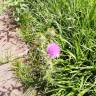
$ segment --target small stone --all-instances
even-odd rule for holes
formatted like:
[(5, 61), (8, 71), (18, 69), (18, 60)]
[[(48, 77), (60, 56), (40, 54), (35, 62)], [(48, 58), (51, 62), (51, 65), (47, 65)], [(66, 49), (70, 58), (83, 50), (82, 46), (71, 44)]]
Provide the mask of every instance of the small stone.
[(22, 92), (21, 92), (16, 89), (12, 91), (10, 95), (11, 96), (21, 96), (22, 94)]

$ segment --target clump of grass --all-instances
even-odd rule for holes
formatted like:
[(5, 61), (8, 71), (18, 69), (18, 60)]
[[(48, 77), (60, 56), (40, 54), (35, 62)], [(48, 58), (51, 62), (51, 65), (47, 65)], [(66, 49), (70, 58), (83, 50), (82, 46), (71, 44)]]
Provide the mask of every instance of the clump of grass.
[[(42, 95), (47, 96), (95, 96), (96, 92), (96, 61), (96, 31), (95, 33), (96, 27), (96, 1), (94, 0), (26, 0), (20, 5), (24, 4), (23, 5), (27, 6), (27, 10), (25, 6), (17, 8), (20, 11), (15, 14), (16, 18), (19, 18), (18, 21), (20, 25), (21, 26), (20, 31), (24, 39), (30, 46), (31, 51), (29, 53), (29, 63), (31, 70), (29, 73), (29, 71), (23, 71), (30, 77), (31, 77), (34, 83), (30, 83), (31, 84), (40, 88), (43, 90)], [(61, 53), (60, 57), (52, 60), (47, 57), (46, 54), (46, 47), (49, 42), (55, 42), (59, 44), (61, 48)], [(29, 84), (29, 79), (27, 79), (26, 84)], [(20, 77), (22, 81), (23, 81), (23, 77)], [(29, 76), (30, 72), (33, 74)], [(32, 71), (33, 70), (35, 70), (35, 72)]]

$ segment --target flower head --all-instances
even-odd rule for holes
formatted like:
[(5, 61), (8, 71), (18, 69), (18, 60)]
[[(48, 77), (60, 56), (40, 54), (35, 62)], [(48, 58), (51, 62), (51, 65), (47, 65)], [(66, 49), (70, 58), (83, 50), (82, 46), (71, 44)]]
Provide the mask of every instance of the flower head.
[(52, 43), (48, 45), (47, 50), (47, 54), (53, 59), (59, 56), (60, 52), (60, 48), (56, 43)]

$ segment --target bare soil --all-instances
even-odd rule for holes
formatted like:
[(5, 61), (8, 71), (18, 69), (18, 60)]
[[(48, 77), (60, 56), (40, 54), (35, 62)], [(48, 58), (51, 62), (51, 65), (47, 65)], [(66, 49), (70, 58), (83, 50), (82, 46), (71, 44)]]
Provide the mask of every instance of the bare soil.
[(11, 15), (11, 13), (7, 11), (8, 12), (4, 12), (1, 16), (0, 14), (0, 96), (17, 96), (23, 93), (23, 89), (22, 85), (18, 80), (17, 78), (16, 80), (16, 77), (13, 71), (12, 72), (12, 68), (11, 65), (12, 67), (11, 61), (15, 59), (15, 58), (19, 58), (23, 57), (27, 55), (28, 51), (29, 50), (27, 45), (26, 44), (20, 37), (17, 31), (16, 30), (18, 27), (15, 21), (14, 22), (14, 18)]

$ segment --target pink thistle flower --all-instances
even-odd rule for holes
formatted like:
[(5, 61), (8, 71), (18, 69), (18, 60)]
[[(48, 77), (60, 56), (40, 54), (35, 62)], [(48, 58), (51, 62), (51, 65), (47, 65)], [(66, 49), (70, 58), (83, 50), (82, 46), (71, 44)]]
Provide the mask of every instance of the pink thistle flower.
[(56, 43), (52, 43), (48, 45), (47, 50), (47, 54), (53, 59), (59, 56), (60, 52), (60, 48)]

